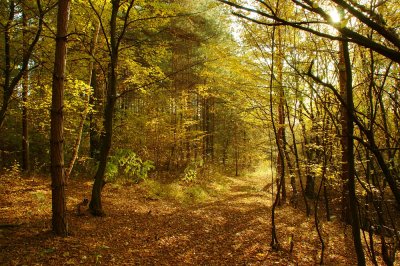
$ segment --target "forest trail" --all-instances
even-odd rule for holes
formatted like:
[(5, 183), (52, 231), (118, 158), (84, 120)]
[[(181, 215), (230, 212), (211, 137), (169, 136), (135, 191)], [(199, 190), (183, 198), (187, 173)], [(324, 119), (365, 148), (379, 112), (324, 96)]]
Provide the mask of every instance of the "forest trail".
[[(193, 204), (185, 204), (149, 197), (146, 192), (140, 185), (118, 186), (110, 185), (105, 189), (103, 203), (108, 216), (101, 218), (92, 217), (88, 214), (77, 216), (73, 206), (90, 192), (90, 182), (72, 180), (67, 188), (69, 207), (69, 224), (71, 235), (65, 239), (54, 237), (50, 231), (51, 199), (48, 180), (40, 179), (33, 180), (8, 178), (2, 180), (0, 190), (0, 224), (13, 224), (18, 226), (0, 228), (0, 265), (298, 265), (313, 265), (318, 257), (320, 247), (313, 225), (313, 220), (287, 206), (277, 209), (277, 229), (282, 251), (272, 251), (269, 245), (271, 238), (270, 227), (271, 199), (270, 193), (262, 191), (267, 181), (260, 178), (242, 177), (239, 178), (227, 178), (228, 188), (221, 194), (201, 203)], [(355, 261), (349, 261), (351, 249), (351, 239), (344, 239), (338, 235), (338, 239), (331, 238), (327, 244), (326, 265), (350, 265)], [(294, 234), (295, 243), (293, 253), (288, 254), (290, 233)], [(332, 236), (332, 231), (341, 230), (338, 224), (331, 223), (329, 227), (324, 227)]]

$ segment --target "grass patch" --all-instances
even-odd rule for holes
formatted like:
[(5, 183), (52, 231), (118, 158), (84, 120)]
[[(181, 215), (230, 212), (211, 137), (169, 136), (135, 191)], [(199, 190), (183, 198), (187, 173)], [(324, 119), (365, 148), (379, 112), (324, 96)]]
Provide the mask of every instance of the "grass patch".
[(164, 184), (159, 182), (159, 181), (151, 179), (148, 179), (141, 183), (141, 185), (145, 190), (147, 192), (147, 196), (152, 199), (163, 199), (172, 200), (180, 202), (184, 200), (185, 196), (184, 190), (182, 186), (180, 184), (176, 183)]
[(185, 190), (185, 196), (186, 196), (184, 200), (185, 203), (201, 203), (207, 201), (210, 197), (209, 192), (208, 194), (207, 189), (199, 185), (196, 185), (188, 187)]
[(146, 191), (148, 197), (152, 199), (160, 199), (169, 200), (185, 204), (190, 204), (203, 203), (212, 200), (213, 197), (216, 197), (226, 193), (229, 191), (229, 185), (231, 181), (227, 178), (216, 174), (213, 178), (209, 177), (190, 182), (186, 181), (177, 181), (167, 184), (161, 182), (154, 179), (147, 179), (139, 185)]

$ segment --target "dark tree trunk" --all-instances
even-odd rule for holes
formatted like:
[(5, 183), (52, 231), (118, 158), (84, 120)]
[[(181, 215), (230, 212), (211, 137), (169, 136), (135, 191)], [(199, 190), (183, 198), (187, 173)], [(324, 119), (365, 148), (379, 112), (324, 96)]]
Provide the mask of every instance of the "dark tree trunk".
[(104, 122), (103, 129), (104, 131), (101, 136), (101, 148), (99, 156), (99, 165), (94, 179), (95, 179), (92, 191), (92, 195), (89, 207), (93, 215), (98, 216), (103, 216), (104, 212), (102, 207), (101, 196), (102, 189), (105, 183), (105, 179), (104, 179), (109, 152), (111, 148), (113, 128), (113, 117), (116, 100), (115, 94), (116, 92), (116, 69), (111, 66), (109, 81), (108, 94), (111, 93), (111, 95), (107, 95), (107, 100), (104, 112)]
[[(72, 157), (70, 161), (66, 170), (66, 180), (68, 180), (72, 172), (73, 167), (79, 155), (79, 151), (83, 133), (84, 127), (85, 122), (89, 111), (89, 106), (91, 99), (90, 93), (88, 91), (86, 96), (84, 100), (84, 108), (80, 122), (78, 127), (78, 131), (73, 148)], [(88, 84), (92, 84), (93, 71), (94, 67), (94, 62), (93, 60), (97, 44), (97, 41), (100, 28), (100, 22), (98, 24), (93, 35), (90, 51), (90, 55), (92, 60), (89, 64), (89, 80)]]
[(15, 14), (15, 5), (14, 1), (9, 1), (9, 15), (8, 20), (4, 28), (4, 60), (5, 64), (4, 73), (3, 98), (2, 105), (0, 111), (0, 130), (4, 122), (5, 117), (9, 102), (13, 92), (13, 88), (10, 87), (11, 73), (11, 56), (10, 52), (11, 38), (10, 33), (11, 35), (11, 29)]
[[(21, 62), (16, 62), (10, 63), (14, 60), (11, 57), (11, 52), (10, 48), (12, 45), (11, 40), (13, 39), (11, 35), (11, 30), (13, 26), (13, 22), (15, 17), (15, 9), (16, 5), (15, 1), (9, 1), (9, 14), (6, 22), (4, 26), (4, 63), (3, 74), (4, 82), (2, 87), (3, 91), (3, 99), (2, 104), (0, 108), (0, 129), (2, 128), (6, 115), (8, 109), (9, 103), (14, 92), (21, 79), (27, 70), (29, 61), (34, 49), (34, 48), (39, 40), (42, 31), (43, 21), (44, 12), (41, 7), (40, 0), (37, 0), (38, 12), (38, 27), (36, 32), (31, 43), (25, 47), (26, 49), (24, 52), (23, 57)], [(14, 68), (15, 64), (16, 65), (20, 66), (18, 70)]]
[[(341, 209), (342, 207), (341, 217), (342, 221), (348, 224), (351, 224), (349, 209), (348, 180), (349, 167), (349, 163), (347, 160), (348, 148), (350, 144), (348, 139), (349, 130), (347, 122), (347, 113), (346, 106), (342, 105), (340, 110), (341, 114), (341, 146), (342, 150), (341, 169), (341, 179), (343, 184), (342, 191), (342, 196)], [(346, 86), (346, 69), (344, 55), (344, 50), (342, 42), (339, 47), (339, 77), (340, 93), (342, 97), (345, 102), (347, 101)]]
[(58, 6), (56, 45), (52, 93), (51, 124), (51, 138), (50, 136), (51, 146), (50, 152), (51, 162), (52, 192), (52, 228), (56, 235), (63, 236), (68, 236), (68, 228), (66, 216), (65, 183), (63, 145), (64, 141), (63, 130), (63, 116), (64, 86), (67, 45), (67, 31), (69, 16), (70, 4), (70, 0), (60, 0)]
[[(30, 162), (29, 153), (29, 146), (28, 123), (28, 112), (27, 103), (28, 99), (29, 79), (29, 74), (27, 69), (23, 74), (22, 87), (22, 170), (25, 172), (29, 172), (30, 167), (29, 162)], [(22, 15), (23, 19), (23, 46), (25, 50), (27, 46), (28, 48), (27, 31), (27, 20), (26, 13), (23, 11)], [(24, 54), (27, 53), (24, 49)]]
[(99, 160), (100, 146), (100, 130), (96, 122), (98, 119), (97, 113), (102, 113), (100, 102), (101, 102), (99, 89), (97, 79), (97, 74), (96, 67), (93, 67), (92, 72), (91, 84), (92, 90), (92, 95), (90, 100), (90, 104), (94, 106), (95, 112), (90, 113), (90, 138), (89, 142), (90, 146), (90, 157), (96, 159), (97, 161)]
[(239, 176), (239, 148), (236, 143), (235, 150), (235, 176)]
[(285, 150), (284, 152), (285, 146), (285, 111), (284, 113), (285, 96), (284, 89), (282, 85), (283, 79), (283, 64), (284, 56), (282, 44), (282, 28), (278, 27), (277, 32), (278, 45), (277, 46), (278, 51), (277, 66), (277, 86), (279, 90), (278, 95), (279, 95), (278, 112), (278, 128), (277, 137), (279, 144), (278, 148), (281, 150), (278, 152), (277, 169), (277, 174), (280, 178), (279, 181), (281, 186), (281, 190), (282, 202), (278, 199), (278, 204), (285, 203), (286, 201), (286, 194), (285, 173), (284, 175), (285, 169), (285, 160), (284, 156)]
[(355, 249), (357, 256), (358, 265), (366, 265), (365, 257), (361, 240), (360, 229), (359, 214), (357, 206), (357, 199), (355, 191), (355, 170), (353, 137), (354, 135), (354, 123), (353, 119), (354, 109), (351, 65), (349, 53), (348, 42), (343, 40), (341, 44), (343, 51), (343, 55), (345, 67), (345, 81), (346, 87), (345, 102), (347, 106), (346, 114), (345, 118), (347, 131), (346, 139), (347, 147), (345, 147), (344, 153), (346, 157), (347, 165), (348, 192), (349, 198), (349, 208), (350, 212), (353, 238)]
[(110, 21), (110, 38), (109, 43), (110, 61), (108, 78), (107, 99), (104, 114), (103, 131), (101, 135), (101, 148), (99, 156), (99, 165), (94, 179), (95, 179), (92, 190), (91, 200), (89, 206), (92, 214), (96, 216), (103, 216), (104, 212), (102, 206), (101, 197), (101, 193), (105, 183), (105, 174), (108, 156), (112, 145), (113, 123), (113, 119), (117, 95), (117, 70), (119, 51), (119, 46), (125, 33), (127, 28), (129, 15), (135, 0), (131, 0), (123, 18), (124, 22), (121, 32), (117, 36), (117, 19), (119, 12), (119, 8), (121, 7), (120, 0), (112, 0), (112, 9)]
[[(103, 131), (100, 139), (101, 147), (99, 157), (99, 165), (94, 179), (95, 179), (92, 191), (92, 195), (89, 207), (93, 215), (98, 216), (105, 215), (102, 207), (101, 196), (102, 189), (105, 183), (105, 179), (104, 178), (106, 169), (107, 161), (112, 142), (113, 124), (113, 117), (115, 108), (116, 98), (117, 80), (117, 76), (116, 70), (118, 58), (118, 52), (114, 49), (112, 51), (110, 68), (109, 72), (107, 94), (107, 99), (104, 114)], [(116, 18), (118, 9), (114, 9), (114, 4), (113, 9), (111, 24), (111, 29), (115, 36)]]
[[(291, 123), (290, 119), (289, 118), (289, 110), (287, 100), (286, 103), (286, 107), (288, 119), (288, 123), (292, 138), (294, 157), (295, 155), (295, 167), (300, 185), (301, 190), (305, 205), (306, 209), (306, 213), (308, 217), (310, 214), (310, 208), (308, 203), (306, 194), (302, 178), (302, 173), (300, 167), (300, 161), (298, 152), (297, 148), (296, 135), (294, 131), (294, 123)], [(300, 113), (300, 118), (298, 122), (303, 123), (301, 112)], [(298, 88), (298, 82), (296, 79), (296, 88)], [(296, 98), (298, 97), (296, 94)]]
[(280, 146), (281, 151), (278, 152), (277, 165), (277, 176), (281, 177), (276, 181), (280, 183), (281, 183), (281, 191), (282, 201), (280, 201), (280, 197), (279, 196), (278, 204), (279, 206), (282, 202), (284, 204), (286, 201), (286, 191), (285, 176), (284, 172), (285, 172), (284, 166), (285, 168), (284, 151), (284, 129), (282, 125), (283, 125), (281, 118), (284, 116), (281, 112), (281, 103), (279, 103), (279, 115), (278, 113), (279, 119), (279, 127), (277, 135), (278, 141), (280, 142)]
[(314, 198), (315, 194), (315, 177), (313, 175), (309, 174), (307, 174), (306, 177), (306, 184), (305, 193), (308, 198)]
[[(272, 35), (271, 52), (272, 56), (271, 63), (271, 73), (269, 83), (269, 92), (270, 110), (271, 122), (275, 139), (277, 149), (279, 154), (277, 159), (281, 158), (282, 161), (281, 164), (284, 165), (284, 157), (280, 139), (279, 138), (273, 110), (273, 93), (274, 77), (273, 73), (274, 69), (274, 54), (276, 42), (275, 35), (277, 27), (273, 26), (272, 31)], [(277, 176), (277, 180), (281, 180), (276, 184), (278, 184), (277, 189), (276, 196), (271, 209), (271, 234), (272, 238), (271, 239), (270, 246), (275, 250), (279, 250), (279, 243), (276, 230), (275, 217), (275, 210), (279, 203), (280, 199), (280, 195), (285, 173), (284, 168), (285, 167), (281, 167), (280, 175)], [(279, 166), (276, 171), (279, 172)]]

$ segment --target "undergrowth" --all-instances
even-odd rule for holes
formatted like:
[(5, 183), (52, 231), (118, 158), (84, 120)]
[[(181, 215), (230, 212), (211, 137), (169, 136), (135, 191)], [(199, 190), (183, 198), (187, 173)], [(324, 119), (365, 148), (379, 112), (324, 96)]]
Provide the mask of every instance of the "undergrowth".
[(215, 196), (220, 195), (228, 191), (229, 180), (224, 176), (214, 173), (213, 177), (204, 175), (193, 180), (189, 181), (187, 179), (181, 180), (177, 180), (171, 183), (164, 183), (156, 179), (158, 178), (144, 180), (140, 185), (146, 192), (148, 197), (152, 199), (161, 199), (170, 200), (185, 204), (193, 204), (206, 202), (212, 200)]

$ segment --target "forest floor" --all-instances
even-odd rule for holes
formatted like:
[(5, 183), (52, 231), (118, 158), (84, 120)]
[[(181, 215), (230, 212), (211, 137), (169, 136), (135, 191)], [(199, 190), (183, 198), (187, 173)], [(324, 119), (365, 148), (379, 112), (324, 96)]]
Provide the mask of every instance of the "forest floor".
[[(213, 184), (215, 193), (209, 193), (209, 197), (199, 202), (181, 202), (160, 197), (150, 191), (148, 186), (127, 183), (123, 185), (107, 184), (103, 192), (103, 206), (107, 214), (105, 217), (93, 217), (86, 211), (83, 216), (77, 216), (75, 208), (77, 203), (90, 195), (91, 180), (71, 179), (67, 187), (68, 217), (70, 234), (67, 238), (54, 237), (51, 231), (51, 195), (49, 178), (22, 178), (6, 175), (0, 177), (0, 265), (313, 265), (319, 263), (320, 249), (321, 245), (315, 228), (313, 217), (307, 218), (303, 212), (287, 204), (276, 209), (276, 225), (281, 248), (278, 252), (271, 249), (271, 193), (262, 190), (269, 180), (249, 176), (236, 178), (226, 177), (220, 178), (221, 183)], [(350, 227), (346, 229), (338, 222), (327, 222), (320, 220), (326, 247), (324, 259), (326, 265), (355, 265)], [(293, 233), (294, 247), (290, 254), (290, 237)]]

